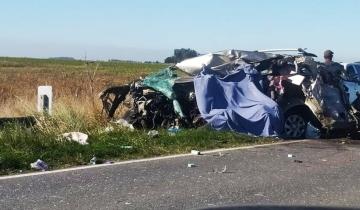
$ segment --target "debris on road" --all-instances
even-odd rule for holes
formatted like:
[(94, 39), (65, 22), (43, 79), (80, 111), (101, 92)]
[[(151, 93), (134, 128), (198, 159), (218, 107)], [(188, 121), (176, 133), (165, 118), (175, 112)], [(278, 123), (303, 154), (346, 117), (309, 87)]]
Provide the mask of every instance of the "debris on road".
[(188, 168), (192, 168), (197, 166), (193, 163), (188, 163), (187, 166)]
[(201, 155), (200, 151), (196, 150), (191, 150), (191, 154), (194, 155)]
[(217, 168), (213, 169), (213, 172), (216, 173), (226, 173), (227, 171), (227, 167), (226, 164), (220, 172)]
[(219, 152), (218, 153), (213, 155), (213, 156), (218, 157), (222, 157), (226, 155), (229, 155), (229, 153), (225, 153)]
[(219, 172), (221, 173), (226, 173), (227, 171), (227, 166), (225, 165), (223, 169), (221, 169), (223, 170)]
[(30, 167), (33, 169), (40, 170), (44, 171), (48, 169), (48, 166), (43, 160), (39, 159), (38, 160), (30, 164)]
[(82, 145), (86, 145), (88, 144), (87, 139), (88, 141), (88, 135), (80, 132), (68, 132), (70, 133), (66, 133), (62, 134), (62, 137), (70, 141), (74, 141), (77, 142)]
[(266, 196), (262, 193), (257, 193), (255, 194), (253, 195), (255, 196), (266, 197), (268, 196)]
[(159, 136), (159, 132), (155, 130), (150, 130), (147, 134), (149, 137), (154, 138)]
[(95, 155), (90, 159), (89, 163), (92, 165), (95, 165), (97, 161), (97, 159)]

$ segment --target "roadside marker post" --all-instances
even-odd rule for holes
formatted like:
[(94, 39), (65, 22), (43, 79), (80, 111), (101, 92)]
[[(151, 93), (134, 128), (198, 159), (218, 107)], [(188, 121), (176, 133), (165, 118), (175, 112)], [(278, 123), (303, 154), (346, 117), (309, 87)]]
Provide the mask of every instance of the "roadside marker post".
[(38, 112), (43, 112), (49, 114), (51, 114), (52, 110), (52, 101), (53, 95), (52, 90), (52, 86), (38, 86), (38, 91), (37, 104), (37, 108)]

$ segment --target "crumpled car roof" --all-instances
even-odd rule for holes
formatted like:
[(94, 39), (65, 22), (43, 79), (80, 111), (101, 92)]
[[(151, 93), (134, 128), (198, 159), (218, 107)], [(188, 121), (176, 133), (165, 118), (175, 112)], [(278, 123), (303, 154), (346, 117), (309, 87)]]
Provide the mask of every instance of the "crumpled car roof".
[(204, 67), (213, 70), (225, 73), (233, 70), (235, 65), (245, 62), (246, 63), (257, 63), (265, 61), (282, 57), (281, 55), (269, 53), (255, 51), (235, 50), (224, 50), (219, 52), (211, 53), (188, 59), (176, 64), (175, 67), (191, 75), (195, 75), (199, 74)]

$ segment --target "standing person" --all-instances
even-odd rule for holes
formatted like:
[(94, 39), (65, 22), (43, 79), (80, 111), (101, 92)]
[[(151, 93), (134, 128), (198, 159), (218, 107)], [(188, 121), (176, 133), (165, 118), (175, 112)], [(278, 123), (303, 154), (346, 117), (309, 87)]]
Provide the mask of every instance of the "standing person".
[(328, 50), (324, 51), (324, 63), (321, 65), (320, 70), (320, 74), (325, 84), (331, 85), (339, 89), (340, 91), (341, 97), (343, 100), (344, 104), (347, 109), (350, 109), (348, 94), (345, 90), (342, 80), (342, 74), (344, 70), (344, 67), (340, 64), (336, 62), (333, 61), (334, 54), (331, 50)]
[(330, 84), (336, 84), (336, 85), (340, 82), (342, 73), (343, 71), (343, 67), (342, 65), (338, 63), (333, 61), (333, 57), (334, 53), (330, 50), (326, 50), (325, 52), (324, 50), (324, 58), (323, 71), (327, 71), (325, 72), (321, 72), (324, 74), (325, 78), (323, 77), (325, 83)]

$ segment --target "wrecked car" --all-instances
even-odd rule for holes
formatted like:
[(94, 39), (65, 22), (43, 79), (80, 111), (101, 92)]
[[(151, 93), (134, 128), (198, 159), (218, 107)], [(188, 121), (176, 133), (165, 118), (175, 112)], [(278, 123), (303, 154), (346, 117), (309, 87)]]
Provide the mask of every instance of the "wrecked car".
[(193, 79), (184, 77), (178, 78), (176, 73), (168, 68), (161, 71), (149, 76), (144, 80), (134, 81), (129, 84), (109, 88), (100, 93), (100, 98), (103, 104), (103, 110), (109, 119), (120, 118), (125, 120), (136, 128), (151, 129), (155, 129), (160, 127), (167, 128), (174, 126), (178, 126), (188, 128), (200, 126), (206, 124), (200, 116), (197, 108), (194, 90)]
[[(172, 126), (178, 126), (186, 128), (197, 127), (207, 124), (218, 130), (230, 130), (260, 136), (279, 136), (287, 138), (302, 138), (329, 137), (337, 134), (346, 135), (357, 131), (360, 107), (360, 101), (358, 94), (359, 81), (350, 80), (346, 77), (342, 78), (345, 88), (343, 89), (325, 82), (323, 77), (320, 73), (319, 63), (313, 59), (317, 56), (302, 49), (297, 49), (287, 54), (282, 51), (257, 51), (227, 50), (208, 54), (185, 60), (173, 66), (150, 75), (142, 80), (134, 81), (130, 84), (106, 89), (100, 95), (103, 105), (104, 111), (109, 118), (121, 118), (138, 128), (154, 129), (160, 127), (168, 128)], [(310, 135), (315, 130), (320, 136)], [(347, 103), (352, 106), (348, 108)]]

